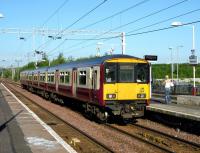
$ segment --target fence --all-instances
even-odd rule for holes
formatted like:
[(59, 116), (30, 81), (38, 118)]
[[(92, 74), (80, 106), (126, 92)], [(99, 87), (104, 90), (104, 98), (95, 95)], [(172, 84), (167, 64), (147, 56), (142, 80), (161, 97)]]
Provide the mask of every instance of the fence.
[[(171, 94), (178, 95), (192, 95), (193, 91), (193, 85), (191, 84), (184, 84), (182, 85), (174, 85), (174, 87), (172, 87), (171, 92)], [(152, 84), (152, 92), (155, 93), (161, 93), (163, 94), (165, 92), (164, 87), (162, 84)], [(196, 85), (196, 95), (199, 95), (200, 97), (200, 85)]]

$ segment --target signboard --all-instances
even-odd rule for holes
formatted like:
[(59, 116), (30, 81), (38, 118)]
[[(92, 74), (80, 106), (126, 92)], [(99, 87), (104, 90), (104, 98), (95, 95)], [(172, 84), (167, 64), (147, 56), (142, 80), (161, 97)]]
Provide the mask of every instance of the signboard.
[(197, 65), (198, 63), (198, 61), (197, 56), (193, 55), (192, 55), (190, 56), (189, 57), (189, 64), (193, 65)]
[(145, 60), (153, 61), (157, 61), (157, 56), (155, 55), (146, 55), (144, 56)]

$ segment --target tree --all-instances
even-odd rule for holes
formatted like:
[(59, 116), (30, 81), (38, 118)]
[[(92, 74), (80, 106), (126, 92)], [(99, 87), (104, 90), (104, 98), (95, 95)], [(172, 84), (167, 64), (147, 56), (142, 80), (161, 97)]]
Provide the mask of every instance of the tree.
[(64, 57), (63, 53), (59, 53), (59, 54), (57, 58), (52, 60), (51, 65), (51, 66), (65, 63), (66, 61), (65, 57)]

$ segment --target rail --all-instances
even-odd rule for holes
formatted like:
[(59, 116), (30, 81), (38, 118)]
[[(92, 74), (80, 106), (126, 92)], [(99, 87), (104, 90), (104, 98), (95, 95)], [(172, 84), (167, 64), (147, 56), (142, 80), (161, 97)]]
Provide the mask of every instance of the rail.
[[(79, 133), (85, 137), (91, 142), (102, 148), (104, 151), (105, 152), (114, 153), (114, 151), (112, 150), (104, 144), (100, 142), (86, 133), (82, 131), (68, 122), (64, 121), (63, 119), (58, 116), (54, 114), (48, 110), (42, 107), (36, 103), (31, 99), (30, 98), (25, 96), (18, 91), (17, 91), (10, 86), (9, 87), (8, 83), (17, 85), (15, 83), (9, 82), (3, 82), (7, 84), (7, 86), (10, 90), (14, 90), (15, 92), (15, 94), (16, 92), (18, 96), (21, 95), (19, 96), (24, 98), (22, 99), (27, 99), (31, 103), (36, 106), (40, 108), (44, 114), (44, 112), (46, 112), (59, 120)], [(56, 125), (52, 122), (50, 123), (46, 123), (50, 126), (54, 126)], [(29, 103), (28, 105), (30, 106)]]
[(172, 136), (169, 135), (146, 127), (135, 124), (128, 125), (125, 127), (121, 127), (117, 125), (113, 125), (107, 124), (106, 126), (115, 130), (128, 136), (140, 140), (138, 141), (143, 141), (143, 142), (153, 146), (163, 151), (171, 153), (174, 152), (183, 152), (181, 151), (188, 152), (199, 152), (200, 150), (200, 145), (192, 142), (187, 141), (183, 139)]

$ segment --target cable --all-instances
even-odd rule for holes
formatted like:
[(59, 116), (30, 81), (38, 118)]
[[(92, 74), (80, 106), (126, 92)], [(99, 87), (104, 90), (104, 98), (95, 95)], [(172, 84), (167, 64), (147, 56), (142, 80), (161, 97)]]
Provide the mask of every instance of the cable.
[[(132, 6), (118, 12), (112, 15), (100, 20), (90, 24), (81, 28), (80, 30), (82, 30), (95, 25), (102, 22), (114, 17), (118, 15), (128, 11), (141, 5), (151, 0), (144, 0), (136, 4), (132, 5)], [(56, 49), (51, 50), (50, 52), (54, 50)], [(82, 44), (85, 42), (81, 43)]]
[(111, 29), (104, 33), (105, 34), (111, 31), (113, 31), (119, 29), (123, 27), (125, 27), (136, 22), (140, 21), (144, 19), (152, 16), (167, 10), (174, 7), (179, 5), (183, 3), (189, 1), (187, 0), (183, 0), (183, 1), (176, 3), (167, 7), (157, 11), (151, 13), (143, 17), (137, 19), (133, 21), (129, 22), (125, 24), (112, 29)]
[(144, 0), (136, 4), (132, 5), (132, 6), (118, 12), (112, 15), (107, 17), (95, 22), (83, 27), (83, 28), (80, 29), (82, 30), (92, 26), (107, 20), (116, 16), (123, 13), (128, 11), (141, 5), (151, 0)]
[(70, 28), (84, 18), (94, 11), (102, 5), (107, 1), (109, 0), (105, 0), (99, 4), (91, 10), (90, 11), (86, 13), (74, 22), (64, 29), (63, 31), (65, 31)]
[(41, 28), (44, 27), (45, 24), (54, 16), (55, 16), (55, 13), (56, 15), (58, 11), (64, 7), (69, 0), (65, 0), (52, 14), (40, 25), (42, 26), (38, 26)]
[[(177, 3), (171, 5), (167, 7), (151, 13), (147, 15), (137, 19), (133, 21), (129, 22), (125, 24), (109, 30), (102, 34), (98, 36), (97, 37), (99, 37), (108, 33), (108, 32), (112, 32), (111, 31), (119, 29), (126, 26), (137, 22), (141, 20), (145, 19), (149, 17), (157, 14), (167, 10), (174, 7), (179, 5), (183, 3), (188, 1), (189, 0), (184, 0), (182, 1), (181, 1)], [(74, 47), (74, 46), (77, 47), (77, 46), (82, 44), (88, 41), (89, 40), (84, 40), (84, 41), (71, 46), (67, 49), (70, 49)], [(96, 38), (96, 36), (92, 38), (93, 39), (95, 39)], [(97, 40), (99, 40), (98, 38)]]
[(142, 27), (135, 30), (130, 31), (126, 33), (126, 34), (141, 30), (147, 28), (160, 24), (171, 20), (174, 19), (185, 16), (186, 15), (199, 11), (200, 11), (200, 9), (195, 9), (197, 10), (193, 10), (183, 14), (177, 15), (177, 16), (166, 19), (152, 24), (147, 26)]
[(69, 0), (65, 0), (52, 14), (46, 19), (42, 25), (42, 26), (39, 27), (44, 27), (45, 24), (54, 16), (56, 15), (54, 14), (57, 14), (59, 10), (63, 8), (68, 1), (69, 3)]
[[(46, 23), (54, 16), (56, 15), (54, 14), (57, 14), (59, 10), (63, 8), (66, 4), (68, 1), (69, 3), (69, 0), (65, 0), (52, 14), (41, 24), (42, 25), (38, 27), (43, 28)], [(31, 36), (31, 35), (27, 38), (25, 39), (29, 39)]]
[[(63, 30), (59, 32), (57, 32), (59, 33), (55, 35), (57, 36), (65, 31), (70, 28), (81, 20), (83, 19), (98, 8), (106, 2), (109, 0), (105, 0), (99, 4), (89, 11), (87, 12), (75, 21), (71, 24), (68, 26)], [(46, 44), (51, 41), (53, 40), (50, 40), (46, 42), (38, 47), (38, 49), (42, 46)], [(60, 43), (63, 44), (63, 42)], [(60, 46), (59, 44), (58, 46)]]
[(155, 32), (166, 30), (174, 28), (178, 28), (179, 27), (188, 25), (195, 24), (200, 22), (200, 20), (195, 20), (197, 21), (194, 21), (187, 23), (177, 26), (173, 26), (162, 28), (157, 29), (153, 30), (146, 31), (137, 33), (134, 33), (126, 35), (128, 37), (138, 35), (150, 33)]
[[(178, 26), (172, 26), (156, 29), (147, 31), (136, 33), (131, 33), (133, 34), (124, 35), (127, 37), (131, 37), (132, 36), (145, 34), (150, 33), (161, 31), (168, 30), (174, 28), (176, 28), (188, 25), (200, 23), (200, 20), (196, 20), (196, 21), (189, 22)], [(110, 39), (110, 36), (109, 38), (107, 38), (109, 37), (105, 38), (93, 39), (95, 40), (106, 39)], [(89, 46), (81, 47), (82, 48), (86, 48), (92, 45), (87, 45)], [(121, 36), (115, 36), (117, 37), (111, 37), (113, 38), (117, 38)], [(69, 52), (65, 52), (68, 53), (72, 52), (72, 51), (67, 51)], [(76, 51), (79, 51), (78, 48)], [(74, 52), (75, 52), (74, 50), (73, 53)]]

